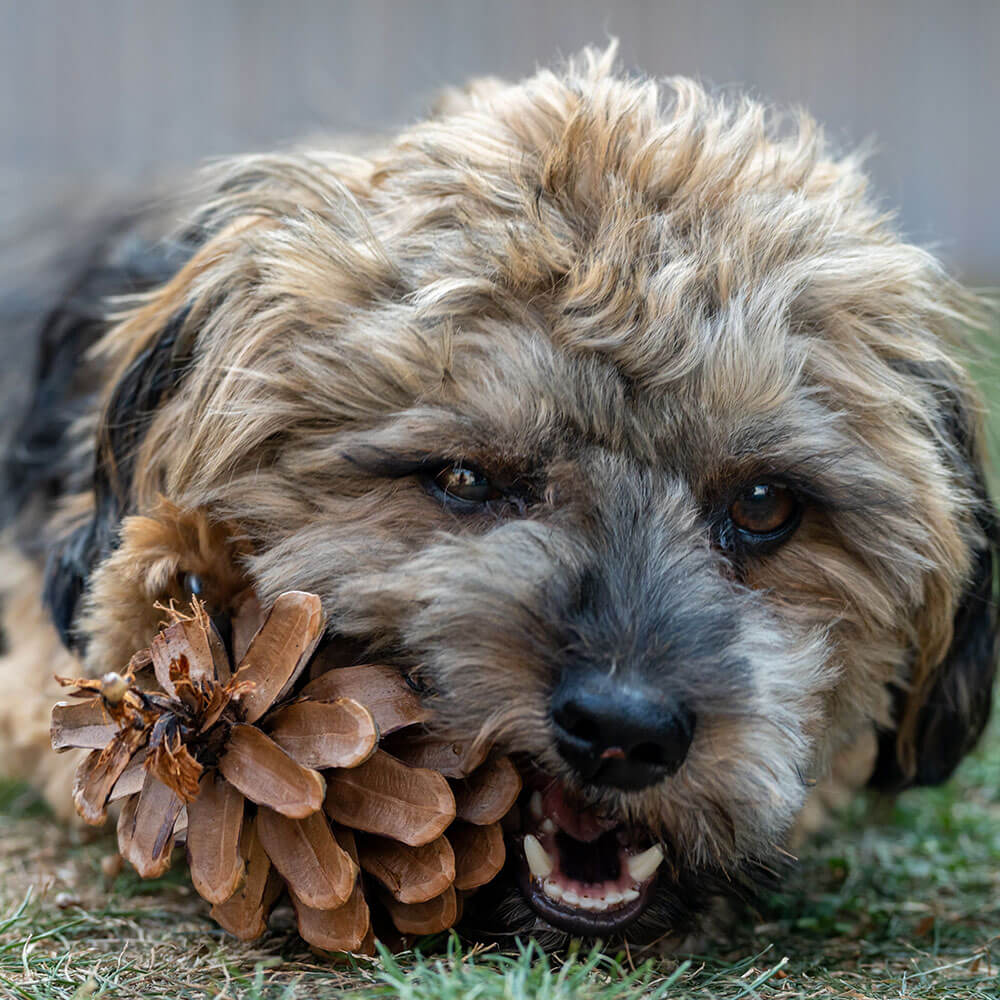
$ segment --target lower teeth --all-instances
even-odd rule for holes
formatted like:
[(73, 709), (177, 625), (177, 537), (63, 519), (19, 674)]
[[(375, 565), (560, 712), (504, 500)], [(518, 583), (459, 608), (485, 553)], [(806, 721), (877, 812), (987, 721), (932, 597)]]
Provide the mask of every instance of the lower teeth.
[(547, 896), (552, 899), (580, 909), (602, 911), (612, 907), (638, 899), (639, 893), (636, 889), (630, 888), (620, 892), (613, 891), (602, 897), (582, 896), (573, 890), (565, 890), (557, 883), (550, 879), (546, 879), (542, 884), (542, 889)]
[(564, 894), (562, 888), (551, 880), (546, 880), (543, 884), (543, 890), (548, 897), (557, 900), (562, 900)]

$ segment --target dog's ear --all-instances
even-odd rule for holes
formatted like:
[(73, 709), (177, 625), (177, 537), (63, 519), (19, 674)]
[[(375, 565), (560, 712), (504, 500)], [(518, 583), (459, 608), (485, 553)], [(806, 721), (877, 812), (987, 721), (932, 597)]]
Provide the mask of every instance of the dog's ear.
[(159, 404), (178, 384), (190, 362), (190, 349), (185, 331), (189, 309), (182, 307), (159, 329), (150, 334), (142, 348), (126, 364), (107, 399), (98, 428), (93, 475), (93, 504), (87, 516), (49, 551), (43, 597), (65, 646), (82, 651), (82, 638), (74, 629), (81, 598), (95, 566), (116, 548), (120, 523), (129, 511), (134, 462), (140, 444)]
[[(997, 592), (997, 576), (1000, 569), (1000, 526), (987, 486), (982, 446), (982, 434), (977, 409), (966, 386), (938, 370), (913, 372), (931, 387), (938, 404), (936, 420), (938, 439), (948, 465), (971, 500), (975, 537), (970, 539), (970, 567), (965, 587), (955, 610), (950, 644), (943, 658), (916, 671), (908, 691), (894, 690), (896, 729), (880, 734), (879, 759), (871, 783), (882, 788), (899, 789), (914, 785), (937, 785), (948, 779), (964, 756), (975, 746), (989, 718), (1000, 642), (1000, 603)], [(914, 665), (922, 657), (914, 650)]]
[[(196, 341), (217, 300), (215, 291), (206, 291), (205, 275), (241, 243), (242, 233), (261, 223), (262, 215), (215, 220), (210, 213), (176, 240), (177, 251), (167, 255), (163, 267), (104, 292), (100, 300), (101, 338), (89, 351), (89, 357), (112, 369), (109, 375), (102, 370), (98, 380), (111, 388), (104, 393), (96, 433), (92, 482), (76, 483), (77, 501), (86, 501), (84, 512), (74, 519), (74, 527), (49, 550), (44, 598), (65, 645), (81, 651), (84, 639), (75, 627), (82, 600), (95, 567), (117, 548), (122, 519), (133, 513), (134, 503), (154, 500), (160, 485), (144, 482), (137, 462), (157, 413), (192, 368)], [(114, 326), (104, 323), (108, 294), (144, 295)], [(217, 295), (224, 295), (222, 278)]]

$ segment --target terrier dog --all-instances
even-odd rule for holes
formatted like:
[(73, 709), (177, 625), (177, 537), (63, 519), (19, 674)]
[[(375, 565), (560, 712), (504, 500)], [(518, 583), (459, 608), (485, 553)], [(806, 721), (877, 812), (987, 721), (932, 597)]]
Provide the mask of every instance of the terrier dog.
[[(221, 169), (173, 238), (148, 240), (126, 219), (86, 246), (64, 294), (37, 325), (42, 347), (35, 392), (5, 465), (9, 516), (2, 746), (54, 779), (62, 774), (43, 752), (51, 673), (121, 667), (157, 627), (152, 602), (196, 590), (224, 608), (238, 565), (266, 601), (291, 587), (321, 594), (332, 634), (411, 673), (450, 734), (498, 743), (521, 761), (526, 786), (519, 828), (509, 833), (512, 885), (501, 911), (506, 928), (646, 940), (685, 933), (717, 895), (752, 891), (826, 802), (868, 782), (892, 789), (944, 781), (980, 736), (990, 709), (999, 615), (993, 584), (1000, 538), (983, 471), (980, 401), (957, 359), (963, 329), (979, 307), (925, 252), (902, 241), (870, 199), (857, 157), (836, 157), (805, 115), (782, 122), (753, 100), (727, 102), (680, 78), (662, 87), (614, 74), (612, 52), (593, 52), (513, 86), (489, 79), (444, 96), (434, 115), (381, 146), (350, 157), (325, 151), (243, 158)], [(219, 558), (214, 529), (236, 526), (231, 559)]]

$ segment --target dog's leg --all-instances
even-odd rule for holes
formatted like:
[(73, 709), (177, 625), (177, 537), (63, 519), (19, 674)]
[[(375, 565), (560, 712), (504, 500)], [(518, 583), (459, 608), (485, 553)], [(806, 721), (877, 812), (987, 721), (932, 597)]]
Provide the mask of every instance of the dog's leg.
[(818, 782), (810, 795), (797, 819), (790, 840), (793, 849), (824, 828), (829, 822), (833, 813), (844, 809), (867, 784), (874, 770), (878, 747), (874, 725), (861, 731), (855, 739), (842, 748), (835, 754), (829, 774)]
[(0, 603), (2, 607), (2, 626), (5, 643), (0, 658), (0, 776), (28, 781), (42, 793), (53, 810), (60, 818), (69, 819), (73, 814), (71, 790), (75, 768), (85, 750), (57, 754), (51, 750), (49, 735), (51, 708), (64, 692), (54, 679), (55, 675), (78, 676), (81, 672), (80, 662), (63, 647), (42, 606), (42, 574), (40, 569), (22, 556), (11, 545), (0, 549)]

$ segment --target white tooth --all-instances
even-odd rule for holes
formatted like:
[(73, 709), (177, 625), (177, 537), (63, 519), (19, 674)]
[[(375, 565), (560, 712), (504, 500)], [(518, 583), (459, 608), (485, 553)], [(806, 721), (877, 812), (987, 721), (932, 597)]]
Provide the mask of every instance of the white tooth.
[(568, 904), (574, 906), (581, 906), (581, 898), (575, 891), (570, 889), (571, 890), (565, 890), (563, 894), (563, 901)]
[(597, 900), (591, 897), (585, 896), (581, 896), (579, 902), (579, 908), (589, 911), (597, 909)]
[(631, 888), (624, 891), (622, 895), (622, 902), (629, 902), (633, 901), (639, 897), (639, 892)]
[(637, 882), (644, 882), (653, 875), (661, 863), (664, 856), (662, 848), (658, 845), (654, 845), (641, 854), (628, 859), (627, 863), (630, 877)]
[(606, 911), (609, 905), (606, 899), (602, 898), (603, 899), (594, 899), (592, 908), (596, 911)]
[(535, 791), (530, 798), (530, 810), (531, 814), (535, 820), (541, 820), (543, 815), (543, 810), (542, 797), (540, 791)]
[(562, 887), (550, 879), (546, 879), (543, 885), (543, 890), (548, 897), (557, 900), (561, 900), (564, 894)]
[(550, 875), (554, 867), (551, 859), (537, 838), (531, 834), (527, 834), (524, 839), (523, 845), (526, 858), (532, 875), (543, 880)]
[(609, 905), (616, 905), (622, 902), (624, 898), (622, 893), (613, 890), (605, 895), (605, 902)]
[(557, 832), (557, 828), (552, 819), (546, 818), (541, 824), (541, 832), (548, 834), (554, 834)]

